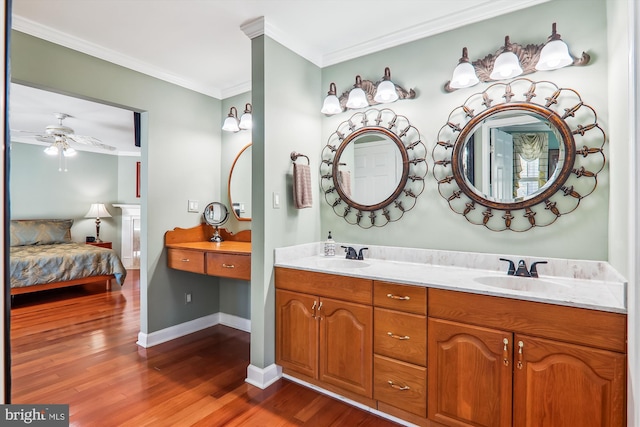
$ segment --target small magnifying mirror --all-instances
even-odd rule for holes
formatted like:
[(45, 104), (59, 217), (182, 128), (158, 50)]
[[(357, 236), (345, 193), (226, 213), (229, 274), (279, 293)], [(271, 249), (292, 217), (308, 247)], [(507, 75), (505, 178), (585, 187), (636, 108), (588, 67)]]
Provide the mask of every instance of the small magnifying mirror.
[(209, 239), (213, 242), (221, 242), (222, 239), (219, 233), (219, 226), (223, 225), (227, 221), (229, 214), (227, 207), (223, 204), (219, 202), (212, 202), (207, 205), (204, 210), (203, 215), (204, 221), (211, 226), (215, 227), (214, 235)]

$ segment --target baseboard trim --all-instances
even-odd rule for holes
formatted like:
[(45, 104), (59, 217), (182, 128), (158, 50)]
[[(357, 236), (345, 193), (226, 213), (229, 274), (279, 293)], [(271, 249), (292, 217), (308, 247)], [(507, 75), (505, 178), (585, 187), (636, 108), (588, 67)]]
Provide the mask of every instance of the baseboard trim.
[(142, 347), (147, 348), (170, 341), (206, 328), (220, 324), (247, 332), (251, 331), (251, 321), (237, 316), (223, 313), (216, 313), (176, 325), (148, 334), (139, 331), (137, 344)]
[(286, 379), (336, 399), (345, 402), (345, 403), (381, 417), (392, 421), (404, 426), (419, 427), (419, 426), (391, 415), (350, 399), (338, 394), (322, 388), (287, 374), (282, 374), (282, 377)]
[(282, 377), (282, 368), (275, 364), (270, 365), (265, 368), (260, 368), (250, 364), (247, 368), (247, 377), (245, 381), (250, 384), (259, 388), (264, 389), (270, 386)]

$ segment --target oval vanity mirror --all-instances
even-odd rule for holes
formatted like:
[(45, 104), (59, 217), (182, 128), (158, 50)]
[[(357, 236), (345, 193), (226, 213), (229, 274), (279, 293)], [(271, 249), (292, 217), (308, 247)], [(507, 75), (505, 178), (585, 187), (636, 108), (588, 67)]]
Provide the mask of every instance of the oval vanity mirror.
[(325, 198), (336, 214), (344, 218), (347, 222), (365, 228), (384, 225), (397, 220), (414, 207), (417, 199), (424, 189), (424, 177), (427, 172), (426, 151), (419, 132), (406, 117), (398, 115), (390, 109), (371, 109), (353, 115), (350, 119), (340, 124), (337, 129), (330, 137), (323, 151), (320, 170), (322, 187)]
[(434, 162), (433, 174), (438, 184), (438, 190), (453, 211), (464, 216), (470, 223), (484, 226), (494, 231), (525, 231), (535, 227), (550, 225), (560, 217), (575, 210), (582, 199), (592, 193), (597, 186), (597, 175), (605, 166), (604, 146), (607, 136), (598, 124), (596, 111), (584, 102), (574, 89), (559, 88), (550, 81), (535, 82), (525, 78), (520, 78), (507, 83), (497, 83), (490, 86), (483, 92), (472, 95), (462, 105), (451, 112), (445, 125), (440, 129), (437, 142), (432, 154)]
[(223, 204), (219, 202), (212, 202), (207, 205), (204, 210), (203, 215), (204, 221), (211, 226), (215, 227), (215, 231), (211, 241), (216, 242), (221, 242), (222, 240), (219, 233), (219, 226), (223, 225), (228, 220), (229, 214), (227, 207)]
[(252, 189), (251, 187), (252, 177), (251, 173), (252, 167), (251, 143), (242, 148), (234, 160), (229, 173), (228, 186), (228, 192), (229, 202), (232, 208), (232, 212), (235, 218), (240, 221), (251, 221), (251, 197)]

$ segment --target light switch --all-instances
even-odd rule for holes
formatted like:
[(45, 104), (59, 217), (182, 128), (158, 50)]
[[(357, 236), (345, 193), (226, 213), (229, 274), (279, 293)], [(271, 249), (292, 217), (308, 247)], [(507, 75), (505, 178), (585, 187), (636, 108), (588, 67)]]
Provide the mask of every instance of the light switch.
[(273, 192), (273, 197), (272, 195), (273, 201), (273, 208), (275, 209), (279, 209), (280, 207), (280, 197), (279, 193), (275, 192)]
[(196, 200), (188, 200), (188, 212), (199, 212), (199, 202)]

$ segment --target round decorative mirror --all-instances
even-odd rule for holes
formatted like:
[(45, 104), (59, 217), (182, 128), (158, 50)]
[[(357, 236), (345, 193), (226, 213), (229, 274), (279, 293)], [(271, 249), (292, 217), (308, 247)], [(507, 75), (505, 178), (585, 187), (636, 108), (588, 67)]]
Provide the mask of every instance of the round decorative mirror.
[(403, 116), (399, 116), (389, 109), (371, 109), (353, 115), (349, 120), (341, 123), (331, 136), (323, 151), (320, 171), (322, 188), (327, 202), (331, 205), (335, 213), (344, 218), (348, 222), (366, 228), (374, 226), (383, 226), (390, 222), (398, 220), (405, 212), (413, 208), (418, 197), (424, 189), (424, 177), (427, 172), (426, 149), (421, 140), (419, 131)]
[(207, 205), (204, 210), (203, 215), (204, 221), (211, 226), (215, 227), (215, 231), (211, 241), (216, 242), (221, 242), (222, 240), (219, 234), (219, 226), (223, 225), (227, 220), (229, 216), (229, 213), (226, 206), (219, 202), (212, 202)]
[[(438, 136), (438, 141), (433, 151), (434, 166), (433, 173), (438, 183), (438, 189), (453, 211), (462, 215), (471, 223), (485, 226), (494, 231), (525, 231), (534, 227), (550, 225), (562, 215), (574, 211), (582, 199), (593, 192), (597, 185), (597, 174), (604, 168), (606, 160), (603, 148), (607, 136), (597, 123), (597, 116), (593, 108), (585, 104), (576, 90), (560, 88), (550, 82), (536, 82), (522, 78), (508, 83), (498, 83), (468, 98), (463, 105), (453, 110)], [(494, 214), (494, 210), (505, 211), (501, 214)]]
[(228, 194), (231, 210), (236, 219), (240, 221), (251, 221), (251, 198), (252, 186), (251, 188), (252, 177), (251, 173), (252, 169), (251, 143), (242, 148), (234, 160), (230, 170), (228, 182)]

